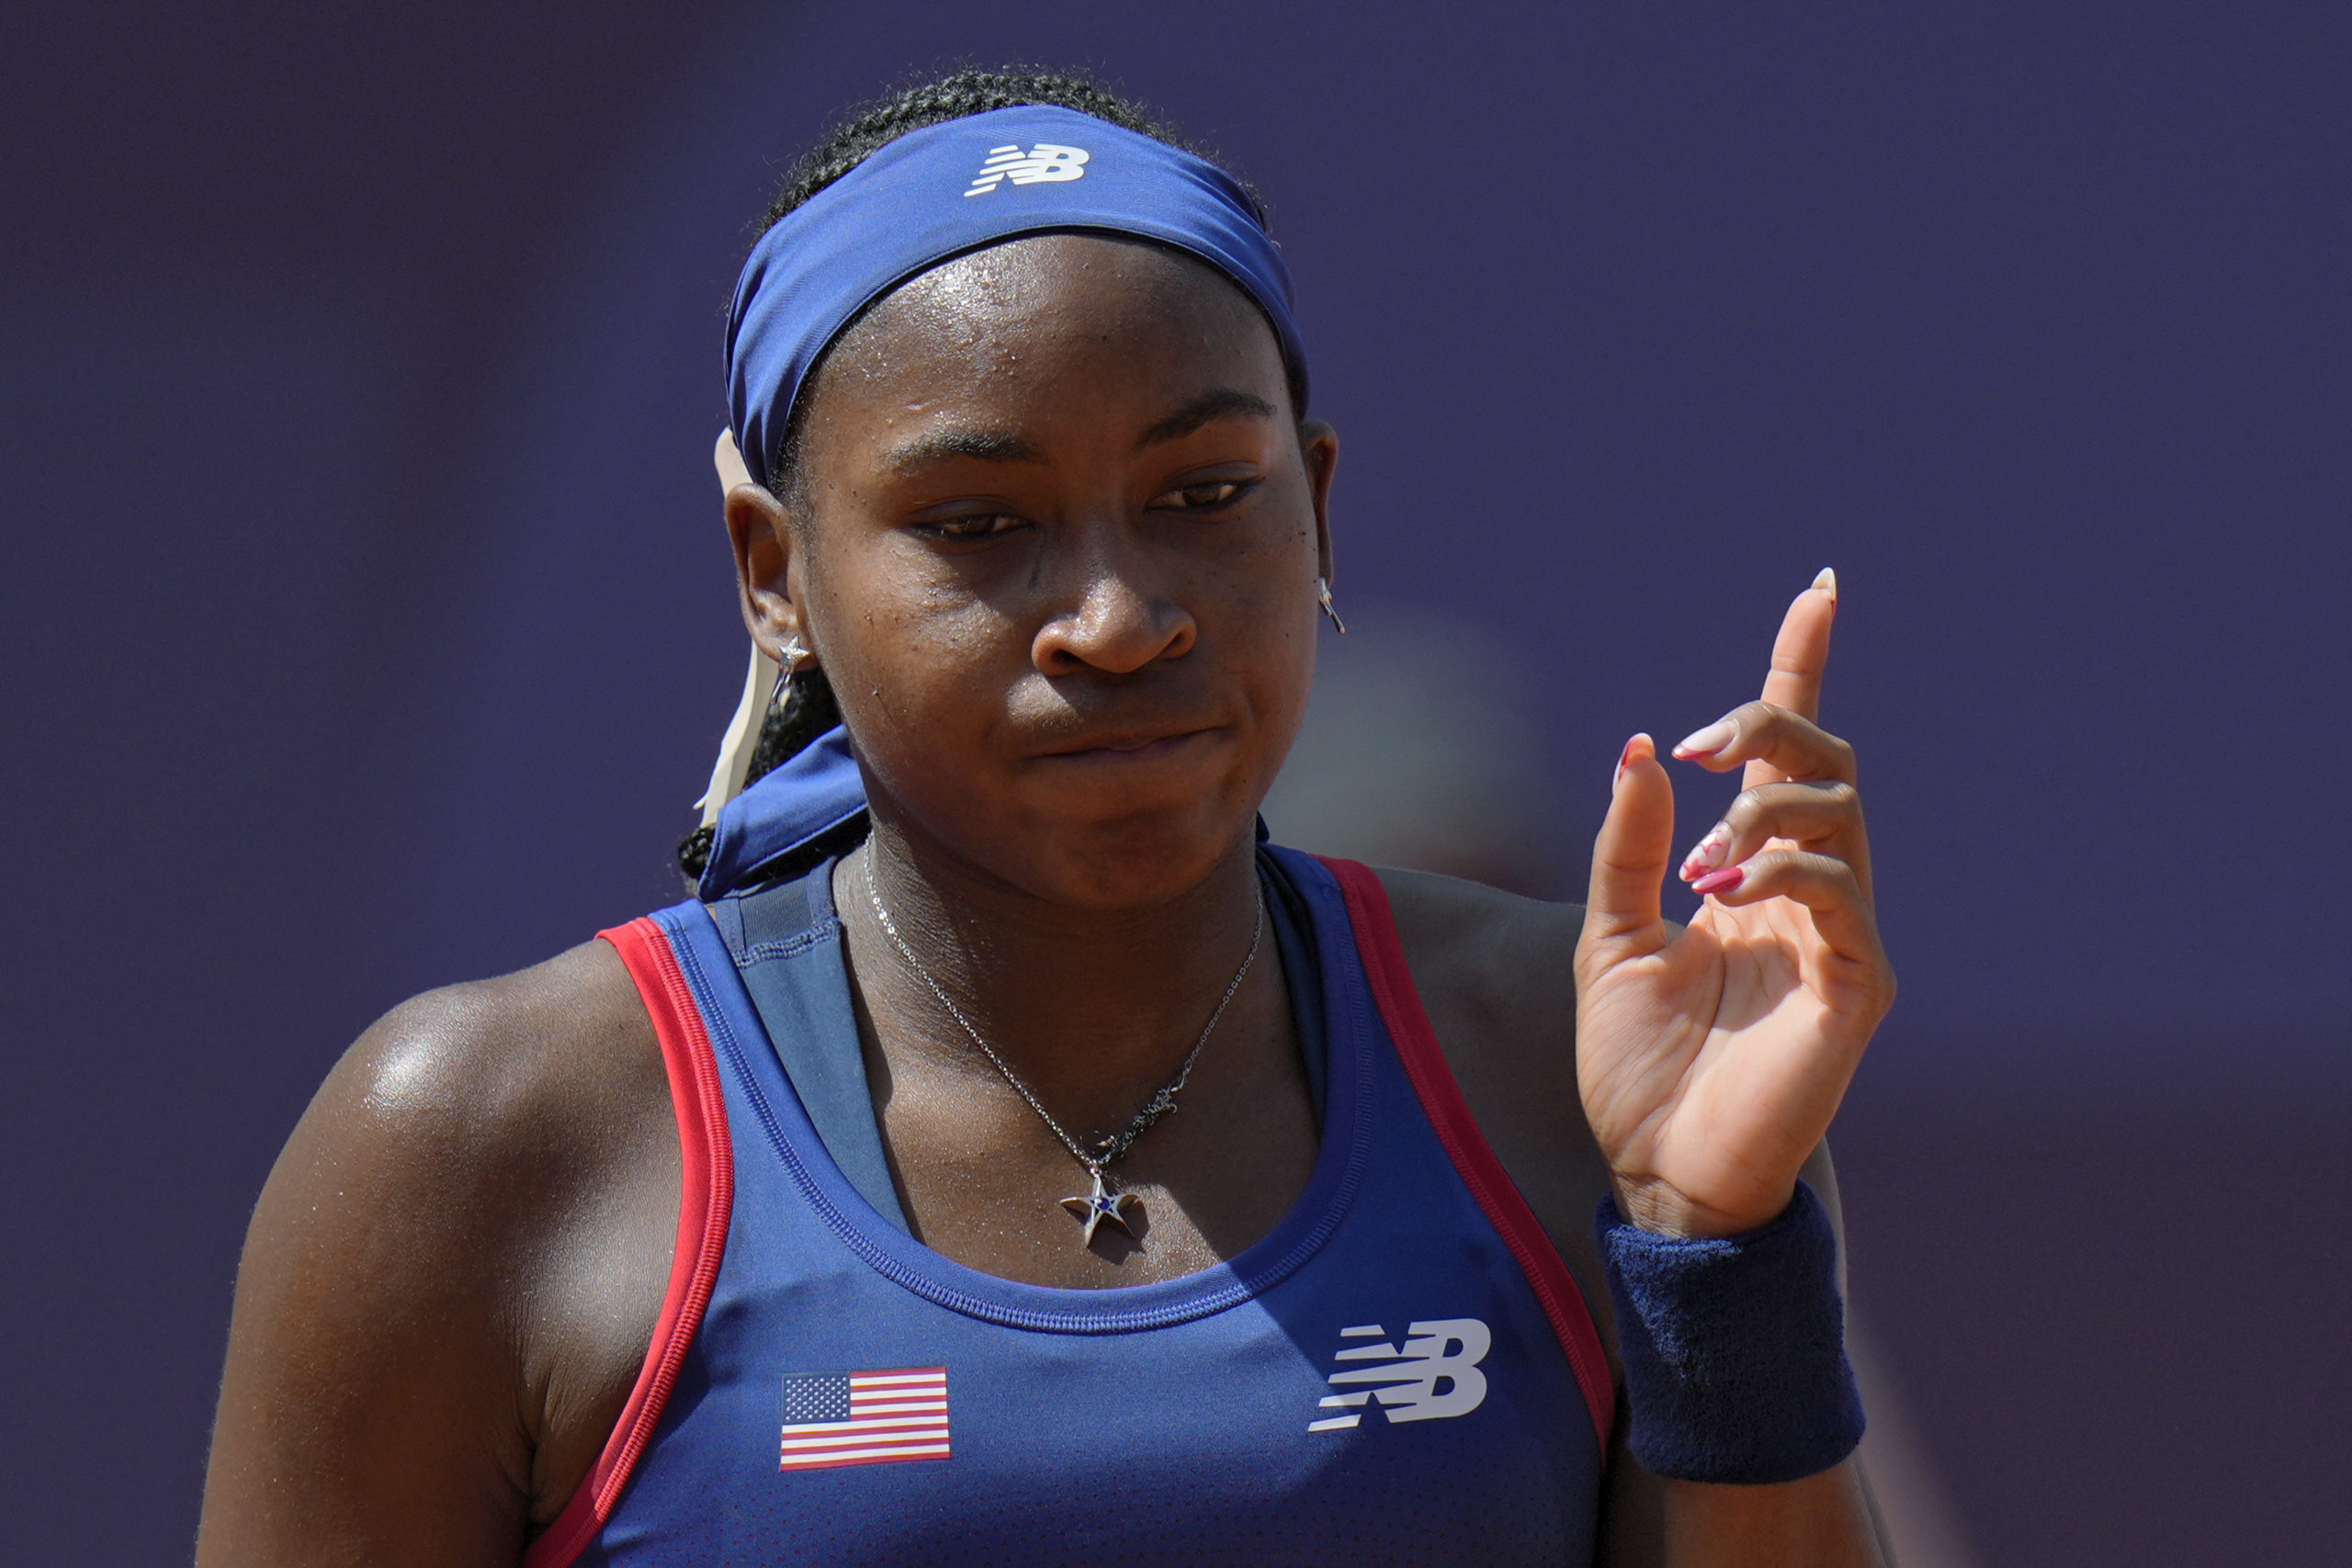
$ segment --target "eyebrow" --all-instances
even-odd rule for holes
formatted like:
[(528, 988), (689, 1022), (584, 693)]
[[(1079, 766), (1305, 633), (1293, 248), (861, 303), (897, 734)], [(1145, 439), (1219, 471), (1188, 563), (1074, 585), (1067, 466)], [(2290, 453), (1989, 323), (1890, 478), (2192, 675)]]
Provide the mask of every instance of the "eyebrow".
[(1137, 451), (1187, 435), (1216, 420), (1239, 415), (1261, 419), (1273, 417), (1274, 407), (1261, 397), (1237, 389), (1219, 389), (1202, 395), (1147, 429), (1135, 443)]
[(910, 474), (926, 464), (945, 457), (967, 457), (990, 462), (1043, 464), (1047, 460), (1041, 447), (1010, 433), (976, 429), (949, 429), (922, 436), (891, 449), (883, 459), (888, 468), (901, 474)]

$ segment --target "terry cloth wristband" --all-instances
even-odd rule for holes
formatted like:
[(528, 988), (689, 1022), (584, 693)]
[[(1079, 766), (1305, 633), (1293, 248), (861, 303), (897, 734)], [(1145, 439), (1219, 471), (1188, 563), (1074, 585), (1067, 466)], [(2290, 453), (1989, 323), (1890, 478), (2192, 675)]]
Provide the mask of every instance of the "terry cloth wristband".
[(1648, 1233), (1625, 1222), (1612, 1197), (1602, 1200), (1595, 1217), (1615, 1313), (1630, 1407), (1632, 1452), (1647, 1469), (1662, 1476), (1711, 1483), (1769, 1483), (1793, 1481), (1829, 1469), (1852, 1453), (1864, 1430), (1864, 1414), (1844, 1347), (1843, 1306), (1837, 1284), (1837, 1241), (1826, 1211), (1809, 1186), (1799, 1180), (1792, 1204), (1780, 1217), (1755, 1232), (1722, 1239), (1680, 1239)]

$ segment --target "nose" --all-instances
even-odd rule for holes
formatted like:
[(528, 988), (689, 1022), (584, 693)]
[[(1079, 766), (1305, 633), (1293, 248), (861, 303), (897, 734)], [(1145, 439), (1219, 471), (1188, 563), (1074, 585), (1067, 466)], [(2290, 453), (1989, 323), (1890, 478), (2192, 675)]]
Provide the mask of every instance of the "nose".
[(1085, 529), (1074, 545), (1069, 607), (1047, 617), (1033, 639), (1033, 662), (1046, 675), (1067, 675), (1089, 669), (1113, 674), (1130, 674), (1161, 660), (1182, 658), (1197, 640), (1197, 625), (1190, 611), (1155, 588), (1148, 564), (1124, 530), (1114, 525)]

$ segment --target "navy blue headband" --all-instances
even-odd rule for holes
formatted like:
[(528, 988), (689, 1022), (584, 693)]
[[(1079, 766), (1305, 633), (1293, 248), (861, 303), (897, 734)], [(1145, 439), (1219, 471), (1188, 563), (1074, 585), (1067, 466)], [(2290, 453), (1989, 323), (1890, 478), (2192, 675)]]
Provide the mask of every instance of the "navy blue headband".
[(1069, 229), (1102, 231), (1151, 239), (1200, 256), (1244, 289), (1266, 313), (1293, 375), (1305, 374), (1287, 268), (1238, 183), (1217, 167), (1190, 153), (1075, 110), (1033, 106), (995, 110), (924, 128), (894, 140), (771, 228), (756, 245), (740, 278), (728, 322), (727, 362), (732, 430), (752, 479), (765, 485), (768, 465), (808, 374), (842, 328), (870, 302), (941, 261), (1016, 235)]

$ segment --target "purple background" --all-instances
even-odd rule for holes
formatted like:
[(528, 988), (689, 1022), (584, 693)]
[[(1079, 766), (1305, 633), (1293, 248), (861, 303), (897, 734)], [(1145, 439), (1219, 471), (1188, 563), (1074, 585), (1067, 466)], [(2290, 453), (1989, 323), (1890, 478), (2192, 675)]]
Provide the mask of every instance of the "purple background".
[(1827, 718), (1863, 748), (1887, 927), (1905, 988), (1840, 1122), (1856, 1284), (1973, 1536), (1997, 1563), (2335, 1562), (2347, 1528), (2351, 1167), (2343, 1133), (2352, 998), (2345, 813), (2352, 389), (2346, 295), (2352, 14), (2335, 6), (1640, 7), (1572, 17), (1557, 7), (525, 5), (186, 6), (14, 9), (0, 60), (0, 470), (8, 1117), (0, 1262), (16, 1373), (0, 1449), (16, 1561), (169, 1562), (187, 1551), (242, 1224), (279, 1143), (343, 1044), (406, 993), (528, 962), (675, 895), (666, 862), (734, 696), (741, 656), (707, 452), (721, 420), (718, 314), (753, 215), (789, 158), (845, 104), (952, 59), (1091, 63), (1168, 111), (1265, 191), (1299, 280), (1321, 412), (1342, 427), (1340, 592), (1480, 623), (1534, 696), (1567, 840), (1587, 838), (1623, 734), (1691, 728), (1751, 691), (1780, 606), (1826, 562), (1846, 587)]

